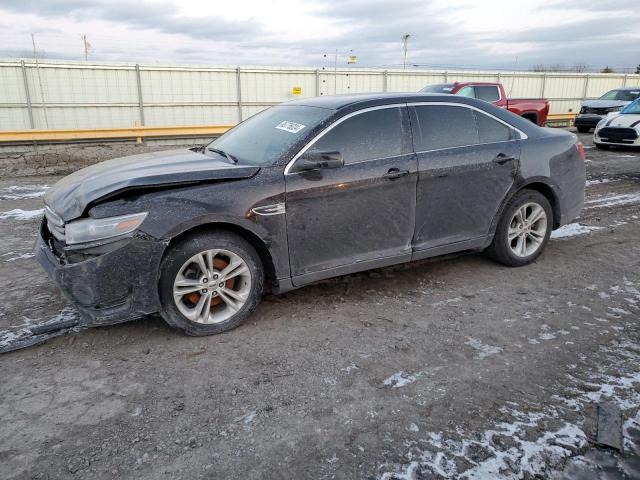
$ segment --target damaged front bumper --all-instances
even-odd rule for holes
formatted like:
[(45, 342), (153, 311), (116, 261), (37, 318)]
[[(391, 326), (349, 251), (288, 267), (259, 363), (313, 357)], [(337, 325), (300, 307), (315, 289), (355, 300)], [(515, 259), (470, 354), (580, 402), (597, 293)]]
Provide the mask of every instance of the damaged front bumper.
[(105, 325), (123, 322), (158, 312), (160, 308), (158, 289), (158, 275), (160, 262), (166, 245), (162, 241), (156, 240), (144, 235), (138, 235), (113, 245), (110, 250), (100, 254), (66, 256), (57, 250), (44, 222), (40, 228), (35, 248), (36, 258), (52, 280), (59, 286), (65, 296), (79, 311), (84, 325)]

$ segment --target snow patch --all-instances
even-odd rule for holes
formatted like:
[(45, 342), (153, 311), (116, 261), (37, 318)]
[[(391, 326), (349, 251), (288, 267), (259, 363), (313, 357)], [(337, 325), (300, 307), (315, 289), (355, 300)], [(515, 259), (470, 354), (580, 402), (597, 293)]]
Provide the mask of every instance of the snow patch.
[(612, 180), (608, 178), (603, 178), (601, 179), (591, 180), (587, 180), (586, 183), (586, 187), (588, 187), (594, 185), (601, 184), (610, 183)]
[(502, 352), (504, 348), (500, 347), (483, 344), (480, 340), (468, 337), (468, 341), (465, 342), (465, 345), (468, 345), (479, 352), (476, 358), (483, 359), (489, 356), (497, 354)]
[(432, 304), (433, 307), (448, 305), (448, 304), (455, 303), (462, 301), (462, 297), (455, 297), (453, 298), (447, 299), (443, 301), (439, 301)]
[(640, 203), (640, 194), (615, 194), (613, 195), (601, 196), (584, 202), (585, 206), (585, 210), (589, 209), (602, 208)]
[[(408, 442), (407, 463), (393, 467), (385, 463), (380, 480), (429, 478), (433, 475), (464, 480), (500, 480), (526, 478), (547, 478), (554, 469), (561, 468), (568, 457), (575, 457), (577, 451), (588, 446), (588, 439), (578, 423), (560, 422), (563, 410), (581, 411), (588, 403), (610, 400), (624, 410), (635, 409), (640, 403), (640, 372), (636, 367), (640, 362), (640, 346), (627, 341), (614, 343), (599, 349), (609, 357), (609, 366), (600, 365), (584, 380), (568, 374), (568, 384), (564, 395), (553, 395), (556, 405), (541, 407), (539, 412), (523, 412), (516, 409), (517, 405), (503, 406), (498, 410), (510, 421), (497, 422), (486, 431), (467, 431), (460, 427), (450, 432), (429, 432), (424, 436), (427, 447), (421, 447), (415, 442)], [(640, 429), (640, 412), (625, 422), (625, 443), (631, 447), (629, 429)], [(459, 471), (459, 458), (465, 459), (470, 468)], [(625, 375), (621, 369), (623, 360), (633, 372)], [(551, 422), (560, 428), (549, 430), (546, 426)], [(613, 374), (606, 372), (607, 368), (612, 369)]]
[(0, 212), (0, 219), (30, 220), (39, 217), (43, 215), (44, 209), (30, 210), (15, 209), (4, 212)]
[[(0, 256), (5, 257), (9, 257), (4, 259), (7, 262), (11, 262), (17, 260), (33, 258), (35, 255), (32, 253), (24, 253), (20, 254), (15, 252), (8, 252)], [(9, 256), (11, 255), (14, 255), (10, 257)]]
[(351, 365), (346, 366), (348, 367), (341, 368), (341, 371), (348, 373), (349, 373), (353, 370), (356, 370), (360, 368), (355, 364), (351, 364)]
[(570, 223), (559, 228), (551, 233), (551, 238), (556, 239), (567, 238), (575, 236), (587, 234), (593, 231), (600, 230), (601, 227), (582, 225), (578, 223)]
[(388, 387), (395, 388), (399, 388), (415, 382), (420, 375), (420, 373), (412, 374), (402, 371), (401, 371), (394, 374), (383, 381), (383, 385)]
[(0, 188), (0, 200), (16, 200), (38, 198), (44, 195), (49, 188), (49, 185), (37, 184), (32, 185), (12, 186)]
[(236, 419), (237, 422), (241, 422), (247, 427), (251, 425), (251, 424), (255, 419), (257, 415), (257, 411), (250, 411), (245, 414), (237, 418)]
[(613, 307), (608, 307), (609, 310), (615, 314), (622, 315), (629, 315), (632, 313), (628, 311), (621, 308)]

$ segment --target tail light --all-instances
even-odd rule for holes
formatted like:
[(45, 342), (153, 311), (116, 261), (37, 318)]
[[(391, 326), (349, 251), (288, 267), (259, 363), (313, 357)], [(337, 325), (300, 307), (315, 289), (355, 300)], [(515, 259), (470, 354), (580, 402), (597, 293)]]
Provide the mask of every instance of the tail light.
[(576, 141), (575, 146), (577, 150), (580, 155), (581, 158), (584, 162), (586, 159), (586, 153), (582, 143), (581, 142), (577, 142)]

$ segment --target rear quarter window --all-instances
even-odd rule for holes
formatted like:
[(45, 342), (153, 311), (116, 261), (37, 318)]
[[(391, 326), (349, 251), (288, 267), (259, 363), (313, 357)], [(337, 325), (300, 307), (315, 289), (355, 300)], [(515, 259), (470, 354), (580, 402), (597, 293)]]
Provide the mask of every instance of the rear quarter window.
[(490, 143), (508, 141), (514, 138), (514, 134), (513, 129), (494, 119), (485, 114), (477, 111), (473, 111), (476, 121), (478, 130), (479, 142), (482, 143)]

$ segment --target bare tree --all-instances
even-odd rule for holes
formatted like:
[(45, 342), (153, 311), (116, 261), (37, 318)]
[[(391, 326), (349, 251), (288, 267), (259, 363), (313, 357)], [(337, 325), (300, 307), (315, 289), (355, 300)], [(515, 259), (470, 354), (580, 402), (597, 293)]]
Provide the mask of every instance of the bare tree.
[(534, 65), (530, 70), (537, 72), (570, 72), (583, 73), (589, 71), (589, 65), (582, 63), (576, 63), (571, 66), (567, 66), (560, 64), (550, 64), (552, 65), (538, 64)]

